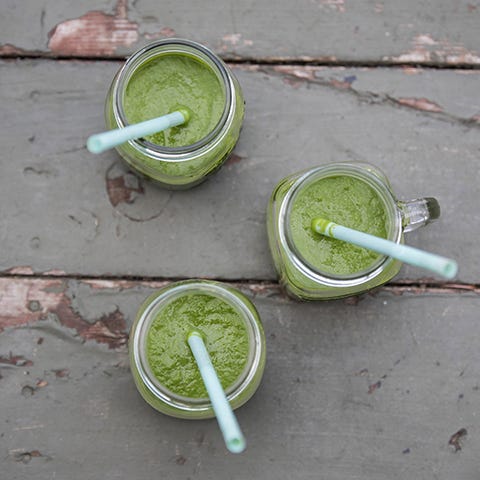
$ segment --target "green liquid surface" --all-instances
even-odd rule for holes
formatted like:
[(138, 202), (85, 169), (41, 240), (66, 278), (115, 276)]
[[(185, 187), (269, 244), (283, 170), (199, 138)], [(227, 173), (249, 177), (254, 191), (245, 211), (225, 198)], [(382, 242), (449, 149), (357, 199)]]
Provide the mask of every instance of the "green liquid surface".
[(195, 329), (201, 333), (220, 381), (225, 390), (235, 383), (244, 370), (249, 352), (249, 337), (244, 321), (238, 311), (222, 299), (207, 294), (188, 294), (174, 300), (163, 308), (154, 319), (147, 334), (146, 345), (147, 360), (152, 372), (162, 385), (177, 395), (193, 398), (204, 398), (208, 396), (194, 357), (187, 343), (188, 333)]
[(190, 145), (202, 139), (213, 130), (222, 116), (225, 104), (225, 95), (219, 80), (214, 72), (208, 65), (188, 55), (176, 53), (177, 54), (164, 54), (154, 58), (136, 70), (127, 84), (123, 104), (128, 123), (132, 124), (158, 117), (183, 108), (189, 109), (190, 120), (185, 124), (145, 137), (149, 142), (168, 147), (177, 147)]
[(326, 237), (313, 231), (311, 227), (311, 220), (316, 217), (322, 217), (341, 225), (387, 239), (387, 217), (383, 203), (374, 190), (363, 181), (349, 176), (335, 176), (321, 179), (311, 184), (299, 192), (295, 199), (291, 210), (289, 223), (293, 243), (302, 257), (317, 270), (328, 274), (341, 275), (350, 275), (367, 269), (378, 259), (380, 255), (372, 251), (338, 240)]

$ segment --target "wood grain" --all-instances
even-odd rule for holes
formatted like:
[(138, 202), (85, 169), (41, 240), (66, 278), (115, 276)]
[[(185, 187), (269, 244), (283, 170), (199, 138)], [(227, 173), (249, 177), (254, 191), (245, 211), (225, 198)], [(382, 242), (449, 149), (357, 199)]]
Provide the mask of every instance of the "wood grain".
[[(248, 449), (242, 457), (227, 454), (215, 421), (181, 421), (158, 414), (145, 404), (136, 391), (128, 367), (125, 345), (105, 344), (105, 331), (86, 338), (78, 327), (82, 324), (93, 326), (116, 311), (125, 321), (119, 331), (124, 337), (142, 300), (162, 283), (57, 279), (9, 279), (11, 288), (26, 293), (0, 299), (1, 311), (9, 311), (10, 322), (0, 337), (0, 432), (3, 451), (2, 472), (9, 479), (89, 478), (192, 478), (205, 479), (225, 477), (239, 479), (263, 477), (269, 479), (313, 478), (377, 480), (410, 478), (446, 480), (450, 478), (475, 479), (478, 460), (477, 407), (480, 395), (478, 374), (479, 362), (478, 295), (412, 294), (395, 295), (385, 290), (364, 297), (356, 304), (346, 301), (300, 304), (284, 298), (277, 289), (251, 284), (237, 284), (257, 306), (267, 334), (267, 366), (260, 390), (237, 414), (248, 441)], [(456, 440), (461, 450), (448, 443), (454, 434), (464, 429), (466, 433)], [(75, 326), (70, 323), (73, 314), (79, 320)]]
[[(0, 462), (2, 479), (221, 479), (438, 480), (478, 480), (479, 310), (479, 133), (480, 3), (476, 0), (449, 1), (341, 0), (270, 1), (112, 0), (2, 0), (0, 7), (0, 271)], [(265, 233), (265, 210), (271, 190), (287, 174), (319, 164), (346, 160), (371, 162), (386, 171), (399, 198), (438, 197), (442, 210), (440, 221), (406, 236), (409, 244), (458, 259), (459, 277), (449, 283), (411, 267), (404, 267), (392, 283), (363, 296), (318, 303), (299, 303), (286, 298), (276, 282)], [(170, 192), (154, 187), (125, 168), (114, 151), (95, 156), (85, 150), (86, 137), (104, 129), (103, 107), (106, 91), (123, 58), (151, 40), (178, 36), (200, 41), (229, 61), (245, 92), (247, 112), (239, 143), (223, 169), (203, 185), (187, 192)], [(260, 312), (267, 338), (267, 367), (258, 393), (236, 413), (249, 444), (244, 456), (227, 454), (215, 421), (184, 422), (157, 413), (144, 403), (133, 384), (127, 357), (128, 332), (140, 303), (151, 293), (174, 279), (196, 277), (224, 279), (250, 297)]]
[(474, 0), (424, 2), (385, 0), (366, 0), (353, 2), (346, 0), (317, 0), (278, 2), (273, 6), (268, 0), (244, 1), (227, 0), (220, 5), (210, 0), (196, 3), (186, 0), (166, 0), (160, 4), (153, 0), (87, 0), (75, 3), (64, 0), (24, 0), (21, 7), (14, 0), (8, 0), (1, 5), (0, 54), (6, 56), (114, 57), (121, 58), (153, 39), (177, 36), (196, 40), (211, 47), (228, 59), (267, 61), (300, 61), (341, 64), (348, 62), (383, 64), (409, 64), (471, 66), (480, 64), (479, 27), (480, 4)]
[[(88, 135), (103, 130), (103, 104), (106, 90), (120, 62), (55, 62), (44, 59), (0, 63), (0, 98), (3, 116), (0, 132), (2, 181), (0, 269), (5, 272), (22, 273), (169, 278), (199, 277), (275, 280), (265, 232), (265, 209), (272, 189), (281, 178), (295, 171), (323, 163), (350, 160), (371, 162), (386, 171), (399, 198), (438, 197), (443, 212), (440, 221), (408, 235), (409, 244), (458, 259), (460, 267), (458, 282), (477, 284), (480, 263), (475, 242), (480, 233), (477, 208), (479, 175), (476, 165), (479, 147), (478, 72), (389, 69), (236, 66), (234, 70), (244, 90), (248, 109), (243, 130), (233, 156), (220, 172), (203, 185), (184, 193), (161, 190), (127, 172), (113, 150), (97, 157), (88, 153), (84, 146)], [(406, 266), (399, 277), (416, 282), (429, 276), (428, 272)], [(441, 112), (427, 107), (435, 103)]]

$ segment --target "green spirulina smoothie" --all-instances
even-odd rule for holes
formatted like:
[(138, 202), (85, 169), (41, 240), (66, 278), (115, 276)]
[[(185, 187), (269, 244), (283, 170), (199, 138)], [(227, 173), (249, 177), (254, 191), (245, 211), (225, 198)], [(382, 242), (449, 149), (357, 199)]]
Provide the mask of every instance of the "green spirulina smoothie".
[(236, 382), (244, 370), (249, 355), (249, 339), (245, 324), (239, 312), (228, 303), (217, 297), (206, 294), (195, 293), (182, 296), (167, 304), (154, 318), (147, 334), (146, 343), (146, 357), (151, 370), (160, 383), (176, 395), (192, 398), (204, 398), (208, 396), (196, 363), (187, 342), (188, 333), (195, 329), (202, 334), (206, 347), (223, 388), (227, 390)]
[(215, 127), (222, 116), (225, 105), (225, 95), (217, 75), (203, 62), (191, 56), (184, 54), (176, 53), (174, 54), (163, 54), (154, 58), (147, 62), (135, 71), (129, 80), (124, 96), (124, 110), (129, 124), (133, 124), (174, 112), (180, 108), (187, 109), (191, 115), (188, 123), (145, 137), (149, 142), (166, 147), (179, 147), (191, 145), (206, 137)]
[(188, 112), (189, 120), (183, 124), (142, 138), (129, 141), (115, 147), (117, 151), (132, 169), (164, 187), (174, 189), (187, 189), (199, 184), (220, 168), (229, 156), (239, 137), (244, 115), (244, 100), (240, 85), (231, 71), (218, 56), (202, 45), (185, 39), (157, 40), (134, 53), (114, 77), (106, 99), (105, 112), (107, 128), (114, 129), (159, 117), (179, 110)]
[(291, 206), (289, 224), (292, 241), (296, 249), (306, 262), (322, 273), (344, 276), (350, 275), (366, 270), (378, 259), (380, 255), (372, 251), (338, 240), (324, 236), (313, 231), (311, 227), (311, 222), (314, 217), (321, 217), (342, 225), (383, 238), (387, 238), (387, 216), (382, 201), (373, 189), (366, 183), (353, 177), (344, 175), (321, 178), (300, 191)]

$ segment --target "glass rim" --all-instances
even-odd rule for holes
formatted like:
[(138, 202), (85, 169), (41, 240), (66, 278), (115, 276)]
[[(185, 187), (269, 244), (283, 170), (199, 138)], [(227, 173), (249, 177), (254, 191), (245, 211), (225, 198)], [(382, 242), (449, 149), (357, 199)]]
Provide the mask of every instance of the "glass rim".
[[(211, 402), (208, 397), (197, 398), (178, 395), (161, 384), (150, 369), (146, 355), (145, 342), (151, 324), (158, 312), (172, 301), (183, 296), (196, 293), (212, 295), (226, 302), (242, 315), (249, 339), (249, 350), (247, 360), (243, 370), (235, 382), (226, 389), (227, 399), (231, 402), (240, 396), (251, 384), (260, 364), (262, 356), (262, 337), (258, 314), (254, 306), (246, 297), (240, 298), (227, 287), (217, 282), (205, 280), (188, 280), (170, 285), (160, 290), (160, 294), (152, 301), (142, 313), (135, 328), (133, 340), (133, 356), (135, 365), (142, 382), (153, 395), (171, 407), (190, 412), (201, 412), (212, 408)], [(251, 312), (252, 307), (255, 314)]]
[(213, 51), (201, 44), (193, 41), (179, 38), (171, 38), (154, 41), (150, 43), (137, 51), (128, 58), (120, 70), (114, 83), (112, 108), (116, 123), (121, 128), (129, 125), (123, 107), (123, 96), (129, 81), (134, 73), (149, 60), (161, 55), (176, 54), (187, 54), (207, 64), (216, 75), (224, 91), (225, 99), (224, 109), (222, 115), (214, 128), (204, 137), (193, 144), (177, 147), (168, 147), (156, 144), (142, 138), (128, 141), (131, 146), (142, 153), (154, 159), (170, 162), (178, 162), (190, 160), (189, 154), (195, 153), (204, 148), (208, 149), (210, 145), (221, 133), (233, 113), (235, 105), (234, 85), (227, 68), (223, 62)]
[(363, 162), (339, 162), (326, 164), (307, 170), (296, 180), (287, 193), (280, 208), (279, 216), (280, 222), (279, 229), (281, 242), (289, 253), (294, 264), (306, 276), (318, 282), (331, 286), (339, 287), (352, 286), (364, 283), (379, 275), (385, 268), (387, 263), (394, 260), (390, 257), (380, 254), (378, 259), (365, 269), (348, 275), (340, 275), (324, 271), (314, 266), (302, 256), (293, 240), (289, 221), (292, 207), (300, 191), (318, 179), (342, 175), (352, 176), (363, 181), (373, 188), (384, 205), (389, 221), (388, 239), (399, 243), (402, 237), (402, 227), (401, 214), (397, 206), (397, 202), (387, 184), (380, 179), (378, 174), (385, 176), (377, 167)]

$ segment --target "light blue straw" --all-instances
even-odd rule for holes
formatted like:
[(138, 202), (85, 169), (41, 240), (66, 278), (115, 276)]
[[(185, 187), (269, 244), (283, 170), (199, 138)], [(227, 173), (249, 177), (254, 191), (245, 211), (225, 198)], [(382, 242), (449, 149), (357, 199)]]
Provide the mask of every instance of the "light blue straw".
[(191, 331), (188, 336), (188, 343), (197, 363), (202, 378), (211, 401), (212, 405), (214, 411), (227, 448), (231, 453), (240, 453), (246, 448), (246, 441), (240, 429), (239, 425), (219, 380), (203, 341), (201, 334), (197, 331)]
[(451, 279), (456, 275), (458, 268), (457, 262), (453, 260), (418, 249), (381, 238), (336, 224), (322, 218), (314, 218), (311, 223), (312, 230), (320, 234), (356, 245), (389, 256), (406, 263), (423, 268), (428, 269), (445, 277)]
[(133, 139), (136, 139), (162, 131), (168, 128), (180, 125), (189, 121), (190, 115), (186, 108), (181, 110), (159, 117), (122, 128), (108, 131), (90, 136), (87, 141), (87, 149), (92, 153), (97, 154)]

